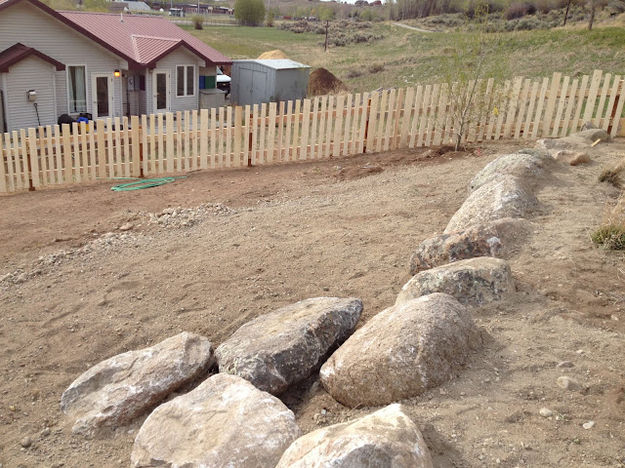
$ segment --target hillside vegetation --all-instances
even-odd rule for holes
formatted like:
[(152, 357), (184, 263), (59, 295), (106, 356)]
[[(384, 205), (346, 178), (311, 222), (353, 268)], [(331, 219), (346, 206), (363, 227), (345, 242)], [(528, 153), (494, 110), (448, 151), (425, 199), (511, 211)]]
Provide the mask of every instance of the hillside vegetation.
[[(374, 89), (407, 86), (419, 83), (432, 83), (442, 80), (451, 54), (471, 37), (471, 32), (443, 32), (421, 33), (387, 23), (371, 23), (370, 33), (382, 38), (370, 42), (354, 43), (332, 47), (325, 53), (323, 49), (323, 35), (309, 32), (297, 33), (276, 28), (217, 27), (191, 32), (210, 45), (233, 58), (255, 58), (267, 50), (282, 49), (290, 58), (315, 67), (325, 67), (339, 77), (355, 92), (369, 91)], [(600, 27), (589, 31), (580, 27), (530, 31), (515, 31), (498, 34), (501, 47), (486, 58), (492, 62), (507, 60), (508, 75), (532, 77), (547, 76), (557, 71), (573, 76), (591, 73), (595, 68), (618, 74), (625, 74), (625, 29), (618, 27)]]

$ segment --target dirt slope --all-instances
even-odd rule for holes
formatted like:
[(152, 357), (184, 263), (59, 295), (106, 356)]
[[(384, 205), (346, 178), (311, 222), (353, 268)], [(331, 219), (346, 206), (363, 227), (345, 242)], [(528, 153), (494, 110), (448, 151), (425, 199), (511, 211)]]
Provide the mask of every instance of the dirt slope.
[[(364, 321), (393, 302), (401, 286), (409, 279), (407, 262), (412, 248), (425, 238), (440, 232), (467, 195), (467, 182), (497, 153), (522, 146), (511, 143), (484, 147), (471, 154), (442, 154), (421, 151), (365, 156), (350, 159), (195, 175), (174, 185), (128, 194), (113, 194), (106, 185), (2, 197), (0, 276), (12, 275), (0, 284), (0, 392), (0, 461), (5, 467), (24, 466), (105, 467), (127, 465), (134, 435), (141, 421), (108, 437), (89, 441), (72, 436), (59, 411), (59, 397), (68, 384), (88, 367), (112, 355), (154, 343), (183, 330), (204, 334), (218, 344), (251, 317), (303, 298), (321, 295), (358, 296), (365, 302)], [(471, 366), (453, 382), (407, 402), (414, 420), (421, 426), (439, 467), (503, 466), (619, 466), (625, 462), (625, 374), (623, 370), (625, 307), (625, 256), (592, 247), (587, 232), (600, 221), (605, 206), (615, 201), (617, 189), (595, 183), (602, 164), (614, 160), (625, 145), (598, 146), (593, 165), (561, 168), (537, 193), (543, 205), (533, 235), (510, 262), (519, 289), (509, 300), (474, 312), (476, 320), (488, 335), (486, 349), (474, 357)], [(335, 402), (312, 379), (284, 397), (304, 431), (366, 413), (369, 409), (348, 410)], [(193, 226), (164, 228), (139, 212), (220, 202), (236, 210), (209, 209)], [(564, 391), (555, 384), (558, 376), (567, 374), (583, 383), (581, 392)], [(134, 229), (122, 235), (101, 236), (130, 220)], [(537, 413), (542, 406), (554, 411), (550, 419)], [(26, 436), (33, 440), (27, 449), (19, 444)], [(89, 249), (74, 250), (93, 237)], [(581, 424), (592, 420), (596, 425), (587, 431)], [(570, 361), (573, 367), (556, 367), (561, 361)], [(69, 254), (49, 256), (61, 248)]]

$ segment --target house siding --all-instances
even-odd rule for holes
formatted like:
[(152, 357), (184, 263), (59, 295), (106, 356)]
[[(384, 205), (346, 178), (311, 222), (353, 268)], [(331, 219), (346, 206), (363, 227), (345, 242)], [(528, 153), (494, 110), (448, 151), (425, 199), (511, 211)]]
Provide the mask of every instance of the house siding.
[[(18, 42), (35, 48), (66, 65), (86, 65), (87, 112), (92, 113), (93, 98), (91, 87), (91, 73), (110, 73), (116, 69), (127, 69), (127, 63), (105, 49), (61, 22), (28, 3), (19, 3), (4, 10), (0, 16), (0, 50), (4, 50)], [(68, 109), (67, 70), (55, 72), (56, 90), (56, 106), (58, 114), (67, 113)], [(113, 110), (115, 116), (123, 116), (122, 105), (122, 86), (121, 79), (114, 79)], [(57, 115), (51, 120), (42, 121), (42, 125), (56, 123)], [(36, 118), (29, 122), (28, 126), (36, 125)], [(13, 66), (9, 71), (9, 76), (13, 71)], [(51, 81), (46, 86), (51, 87)], [(36, 87), (28, 85), (29, 89)]]
[(8, 119), (8, 131), (16, 130), (21, 128), (37, 126), (38, 122), (34, 104), (27, 100), (27, 91), (34, 89), (37, 93), (37, 108), (41, 125), (47, 125), (56, 121), (57, 117), (57, 106), (55, 100), (55, 91), (51, 85), (54, 79), (55, 70), (52, 65), (35, 57), (28, 57), (11, 67), (9, 73), (4, 74), (7, 87), (11, 92), (6, 95), (6, 107)]
[[(157, 63), (156, 68), (159, 71), (168, 70), (170, 74), (170, 110), (173, 112), (197, 109), (199, 108), (199, 68), (204, 65), (204, 61), (193, 54), (184, 49), (179, 48), (166, 56)], [(181, 97), (176, 95), (177, 85), (177, 76), (176, 67), (179, 65), (195, 65), (194, 95)], [(146, 87), (149, 113), (154, 110), (153, 100), (153, 71), (150, 70), (148, 79), (146, 81)]]

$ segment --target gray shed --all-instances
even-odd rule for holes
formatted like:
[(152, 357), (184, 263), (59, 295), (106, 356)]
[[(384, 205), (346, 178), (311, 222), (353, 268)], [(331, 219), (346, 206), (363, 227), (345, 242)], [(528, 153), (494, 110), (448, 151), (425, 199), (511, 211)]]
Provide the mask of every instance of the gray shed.
[(306, 97), (310, 70), (309, 66), (287, 59), (259, 59), (255, 60), (237, 60), (233, 62), (232, 71), (231, 100), (239, 105), (257, 104), (265, 102), (282, 101), (301, 99)]

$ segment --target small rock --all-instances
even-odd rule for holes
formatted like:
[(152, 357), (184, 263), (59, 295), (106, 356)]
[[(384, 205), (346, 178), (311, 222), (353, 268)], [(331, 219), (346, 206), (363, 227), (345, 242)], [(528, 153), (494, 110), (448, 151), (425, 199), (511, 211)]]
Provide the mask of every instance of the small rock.
[(581, 386), (578, 381), (570, 377), (566, 376), (560, 376), (557, 380), (557, 385), (561, 388), (567, 390), (573, 391), (578, 390), (582, 387)]
[(595, 423), (594, 421), (589, 421), (585, 423), (581, 426), (586, 430), (588, 430), (594, 427)]
[(583, 152), (574, 151), (568, 150), (561, 150), (554, 153), (553, 158), (558, 161), (572, 166), (576, 166), (582, 164), (590, 162), (590, 158), (587, 153)]
[(550, 417), (553, 415), (553, 411), (545, 407), (544, 407), (539, 410), (539, 414), (543, 417), (548, 418), (546, 417)]
[(29, 436), (25, 437), (20, 441), (20, 445), (24, 448), (27, 448), (31, 446), (32, 444), (32, 440)]
[(570, 361), (562, 361), (556, 365), (559, 368), (570, 368), (574, 367), (574, 363)]
[(44, 437), (46, 437), (51, 434), (49, 433), (51, 432), (49, 427), (45, 427), (41, 432), (41, 436)]
[(121, 231), (126, 231), (130, 230), (134, 227), (132, 223), (126, 223), (119, 227), (120, 232)]

